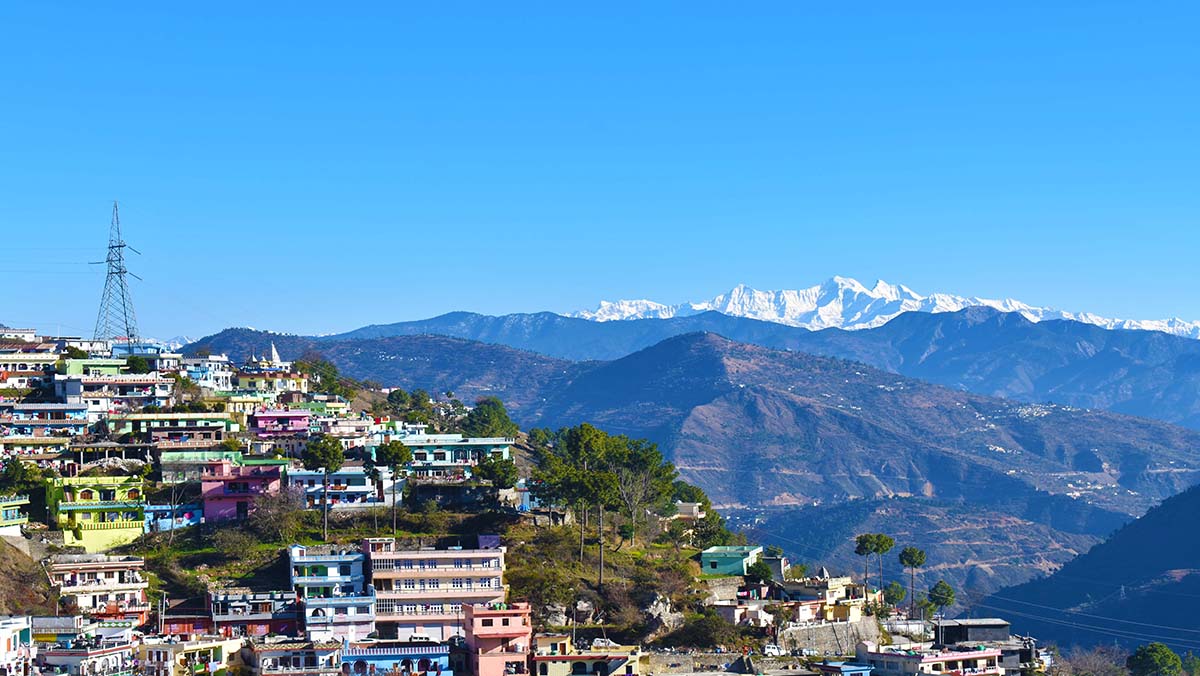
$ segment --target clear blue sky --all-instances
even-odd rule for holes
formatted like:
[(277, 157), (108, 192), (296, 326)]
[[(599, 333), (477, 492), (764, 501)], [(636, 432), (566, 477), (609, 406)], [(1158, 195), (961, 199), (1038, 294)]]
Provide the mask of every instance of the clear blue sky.
[(146, 279), (133, 287), (144, 334), (162, 337), (244, 325), (294, 332), (329, 332), (464, 309), (490, 313), (578, 309), (604, 298), (648, 297), (668, 302), (705, 298), (742, 282), (761, 288), (805, 287), (835, 274), (905, 283), (919, 291), (1017, 297), (1028, 302), (1123, 317), (1200, 319), (1196, 256), (1200, 248), (1200, 44), (1196, 3), (815, 3), (689, 3), (628, 3), (621, 12), (611, 3), (353, 3), (332, 11), (330, 3), (7, 3), (0, 11), (0, 289), (0, 322), (90, 334), (102, 283), (100, 269), (84, 264), (103, 255), (111, 199), (120, 198), (127, 239), (145, 254), (130, 265)]

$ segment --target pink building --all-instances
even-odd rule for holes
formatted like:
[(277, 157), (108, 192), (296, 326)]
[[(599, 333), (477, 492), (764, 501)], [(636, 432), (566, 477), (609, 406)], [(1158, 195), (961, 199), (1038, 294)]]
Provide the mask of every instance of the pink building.
[(497, 603), (463, 606), (465, 639), (471, 673), (477, 676), (504, 676), (527, 673), (527, 663), (532, 638), (530, 604), (522, 602), (513, 604)]
[(261, 438), (275, 438), (307, 435), (309, 431), (309, 424), (310, 412), (306, 410), (289, 410), (278, 409), (274, 410), (261, 410), (248, 414), (248, 430)]
[(244, 519), (249, 513), (257, 496), (278, 491), (282, 485), (281, 466), (239, 466), (225, 460), (205, 464), (201, 474), (201, 485), (204, 517), (207, 522), (239, 519)]

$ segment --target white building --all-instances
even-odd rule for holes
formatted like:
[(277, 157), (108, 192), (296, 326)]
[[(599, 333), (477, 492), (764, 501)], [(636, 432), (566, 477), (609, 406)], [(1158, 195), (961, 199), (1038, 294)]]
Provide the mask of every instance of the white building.
[(32, 638), (32, 628), (30, 616), (14, 616), (4, 617), (0, 616), (0, 676), (24, 676), (31, 671), (30, 667), (36, 655), (36, 650)]

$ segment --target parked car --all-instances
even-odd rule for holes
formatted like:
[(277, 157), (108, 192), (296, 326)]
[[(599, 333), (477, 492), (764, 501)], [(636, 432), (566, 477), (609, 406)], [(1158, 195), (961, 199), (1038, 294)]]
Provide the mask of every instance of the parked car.
[(766, 644), (763, 649), (763, 655), (767, 657), (779, 657), (785, 654), (783, 650), (777, 644)]

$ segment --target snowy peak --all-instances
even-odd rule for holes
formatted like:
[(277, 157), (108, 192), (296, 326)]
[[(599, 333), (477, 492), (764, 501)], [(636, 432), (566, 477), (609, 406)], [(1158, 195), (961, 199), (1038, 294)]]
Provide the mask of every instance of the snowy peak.
[(1152, 330), (1200, 339), (1200, 321), (1111, 319), (1088, 313), (1074, 313), (1030, 305), (1014, 299), (989, 299), (941, 293), (922, 295), (903, 285), (877, 280), (871, 289), (852, 278), (836, 276), (819, 285), (795, 290), (762, 291), (741, 284), (708, 300), (670, 305), (647, 300), (602, 301), (595, 310), (572, 312), (569, 316), (598, 321), (681, 317), (708, 311), (816, 330), (835, 327), (850, 330), (878, 327), (903, 312), (954, 312), (969, 307), (988, 307), (1004, 312), (1017, 312), (1033, 322), (1054, 319), (1068, 319), (1112, 329)]

